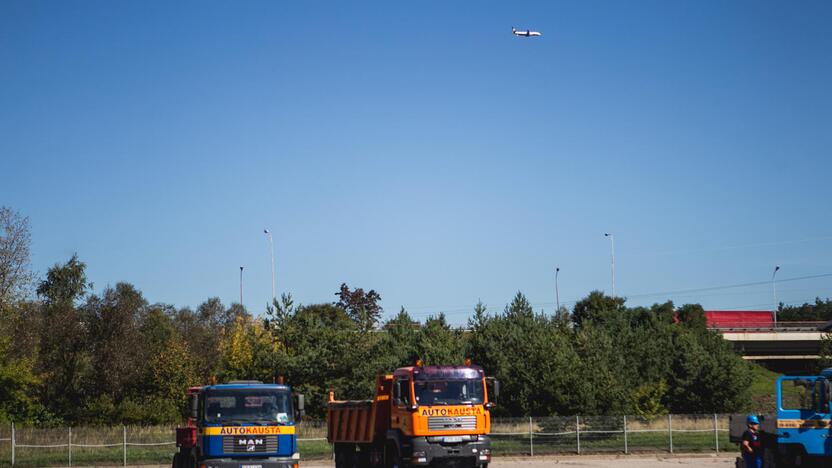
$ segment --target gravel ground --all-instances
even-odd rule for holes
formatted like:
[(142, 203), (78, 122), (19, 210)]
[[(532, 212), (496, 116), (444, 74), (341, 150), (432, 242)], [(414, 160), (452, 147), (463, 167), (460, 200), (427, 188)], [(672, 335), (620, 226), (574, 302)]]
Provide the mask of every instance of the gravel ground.
[[(490, 464), (488, 468), (540, 468), (552, 466), (599, 468), (605, 467), (626, 468), (637, 468), (694, 467), (717, 468), (734, 467), (735, 456), (723, 455), (725, 456), (703, 456), (699, 457), (689, 456), (670, 457), (666, 456), (657, 457), (627, 456), (579, 456), (520, 458), (505, 457), (496, 459)], [(300, 465), (304, 467), (332, 467), (332, 464), (311, 461)]]

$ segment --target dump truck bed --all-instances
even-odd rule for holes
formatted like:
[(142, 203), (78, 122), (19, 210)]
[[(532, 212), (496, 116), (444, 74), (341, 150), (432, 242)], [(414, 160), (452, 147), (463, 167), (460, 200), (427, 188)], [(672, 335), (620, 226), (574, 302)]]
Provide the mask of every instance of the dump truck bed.
[(377, 380), (375, 399), (371, 400), (355, 400), (335, 401), (331, 393), (327, 411), (327, 440), (331, 443), (371, 443), (379, 437), (383, 437), (390, 424), (390, 396), (392, 376), (379, 376)]
[(372, 400), (363, 400), (361, 401), (342, 401), (329, 403), (327, 420), (328, 426), (327, 438), (330, 443), (371, 443), (375, 437), (375, 414)]

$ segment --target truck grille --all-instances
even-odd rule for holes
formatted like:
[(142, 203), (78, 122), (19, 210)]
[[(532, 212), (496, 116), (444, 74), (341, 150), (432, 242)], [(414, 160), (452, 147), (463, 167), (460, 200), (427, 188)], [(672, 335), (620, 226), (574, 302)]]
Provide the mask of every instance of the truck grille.
[(278, 452), (278, 435), (264, 435), (262, 436), (223, 436), (223, 453), (251, 453)]
[(477, 420), (476, 416), (463, 416), (459, 417), (428, 417), (428, 430), (475, 430), (477, 426)]

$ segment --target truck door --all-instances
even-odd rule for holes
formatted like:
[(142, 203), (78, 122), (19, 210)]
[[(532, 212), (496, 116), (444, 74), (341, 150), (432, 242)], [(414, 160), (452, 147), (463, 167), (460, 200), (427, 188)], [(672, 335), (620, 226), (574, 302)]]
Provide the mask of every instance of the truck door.
[(782, 377), (778, 379), (777, 388), (778, 416), (777, 414), (778, 443), (799, 450), (801, 446), (807, 455), (822, 455), (829, 448), (830, 424), (828, 389), (826, 380), (820, 377)]
[(832, 409), (829, 408), (832, 406), (831, 396), (832, 398), (832, 386), (830, 386), (830, 381), (826, 378), (819, 377), (816, 384), (816, 398), (819, 403), (819, 418), (824, 422), (825, 430), (818, 432), (823, 432), (822, 436), (823, 442), (822, 455), (826, 457), (832, 456)]
[(404, 434), (408, 434), (411, 427), (411, 413), (410, 408), (411, 404), (411, 387), (409, 379), (401, 378), (395, 378), (393, 385), (393, 402), (391, 410), (392, 419), (391, 424), (392, 429), (400, 429)]

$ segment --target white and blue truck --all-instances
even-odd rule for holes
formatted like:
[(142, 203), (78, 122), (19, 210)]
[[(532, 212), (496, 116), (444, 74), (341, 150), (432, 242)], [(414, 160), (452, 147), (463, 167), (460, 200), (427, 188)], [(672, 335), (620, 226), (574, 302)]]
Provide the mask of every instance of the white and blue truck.
[(191, 387), (188, 392), (191, 402), (191, 413), (185, 425), (176, 429), (176, 439), (178, 450), (172, 461), (172, 468), (298, 468), (300, 458), (296, 436), (296, 421), (303, 416), (303, 395), (292, 395), (291, 387), (281, 384), (264, 384), (258, 381), (235, 381), (225, 384), (215, 384), (199, 387)]
[[(784, 376), (777, 379), (776, 386), (776, 413), (759, 416), (761, 437), (764, 449), (764, 468), (801, 466), (806, 467), (832, 467), (832, 413), (829, 408), (832, 397), (832, 368), (828, 368), (814, 376)], [(730, 437), (732, 442), (740, 443), (742, 435), (746, 429), (746, 415), (732, 415), (730, 421)], [(742, 466), (742, 460), (738, 458), (737, 465)]]

